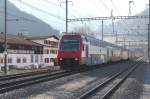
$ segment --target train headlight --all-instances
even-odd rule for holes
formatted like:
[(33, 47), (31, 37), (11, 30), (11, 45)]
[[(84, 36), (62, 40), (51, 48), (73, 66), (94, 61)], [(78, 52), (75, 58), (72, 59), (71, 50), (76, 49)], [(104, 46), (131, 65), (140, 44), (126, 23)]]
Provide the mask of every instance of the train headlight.
[(58, 59), (61, 60), (62, 60), (62, 58)]
[(78, 58), (75, 58), (75, 60), (78, 60)]

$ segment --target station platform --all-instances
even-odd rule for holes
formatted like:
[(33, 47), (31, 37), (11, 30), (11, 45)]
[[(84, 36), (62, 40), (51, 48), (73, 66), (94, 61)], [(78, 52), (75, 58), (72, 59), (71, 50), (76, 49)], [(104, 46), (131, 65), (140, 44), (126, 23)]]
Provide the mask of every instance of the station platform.
[(150, 64), (147, 63), (146, 68), (146, 70), (144, 78), (144, 84), (143, 87), (144, 85), (143, 93), (141, 97), (141, 99), (150, 99)]

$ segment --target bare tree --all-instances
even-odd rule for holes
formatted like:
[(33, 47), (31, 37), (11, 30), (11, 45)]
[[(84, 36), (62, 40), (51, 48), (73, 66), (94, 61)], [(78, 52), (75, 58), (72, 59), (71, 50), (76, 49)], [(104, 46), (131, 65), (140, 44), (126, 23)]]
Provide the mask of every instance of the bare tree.
[(95, 30), (93, 30), (88, 26), (82, 26), (78, 27), (75, 27), (73, 30), (73, 32), (81, 33), (82, 35), (82, 33), (94, 36), (96, 36), (96, 32), (93, 31)]

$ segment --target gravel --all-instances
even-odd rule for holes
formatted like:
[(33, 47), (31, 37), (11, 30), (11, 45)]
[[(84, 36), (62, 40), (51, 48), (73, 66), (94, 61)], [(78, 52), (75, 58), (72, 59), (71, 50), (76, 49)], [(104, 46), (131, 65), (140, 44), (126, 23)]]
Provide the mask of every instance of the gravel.
[(76, 99), (76, 95), (77, 97), (80, 93), (80, 90), (82, 90), (81, 93), (84, 89), (85, 92), (87, 85), (88, 85), (92, 83), (96, 80), (98, 79), (102, 79), (106, 77), (108, 73), (108, 72), (112, 72), (120, 70), (121, 68), (126, 66), (127, 63), (118, 63), (118, 64), (106, 67), (103, 67), (100, 69), (95, 70), (86, 72), (84, 73), (80, 73), (73, 75), (65, 77), (51, 81), (46, 82), (34, 85), (19, 89), (2, 94), (0, 94), (0, 99), (71, 99)]
[(142, 62), (141, 63), (143, 64), (139, 65), (139, 66), (126, 80), (120, 87), (110, 98), (111, 99), (140, 99), (140, 97), (142, 93), (143, 89), (144, 73), (146, 69), (146, 63)]

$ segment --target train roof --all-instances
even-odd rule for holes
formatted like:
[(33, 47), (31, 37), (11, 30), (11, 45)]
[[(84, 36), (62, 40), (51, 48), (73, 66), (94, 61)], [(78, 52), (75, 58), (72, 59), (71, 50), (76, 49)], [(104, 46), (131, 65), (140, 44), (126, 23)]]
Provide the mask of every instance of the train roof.
[(99, 45), (103, 47), (110, 47), (115, 48), (113, 47), (118, 48), (122, 48), (122, 47), (108, 42), (104, 41), (101, 40), (86, 34), (82, 34), (82, 36), (85, 36), (83, 38), (87, 41), (91, 43), (92, 44)]
[(80, 34), (81, 33), (66, 33), (68, 34), (65, 33), (64, 35), (81, 35), (81, 36), (84, 41), (89, 42), (93, 45), (101, 46), (102, 47), (114, 48), (125, 49), (121, 46), (120, 46), (113, 44), (109, 42), (103, 41), (99, 39), (84, 33)]

